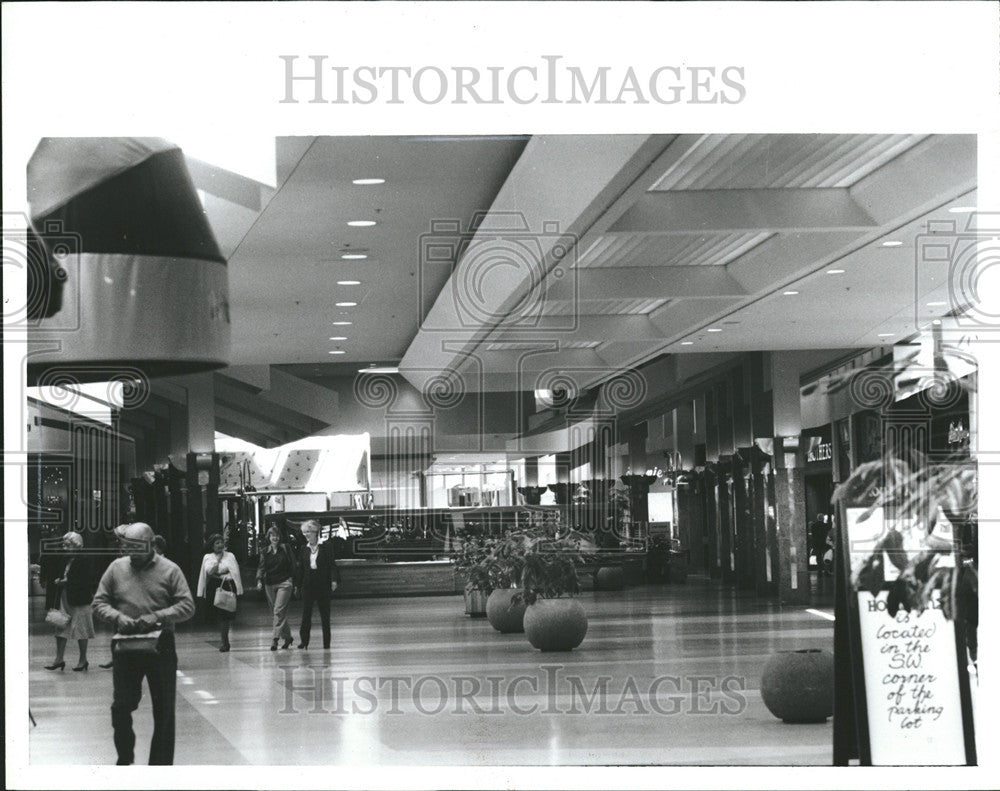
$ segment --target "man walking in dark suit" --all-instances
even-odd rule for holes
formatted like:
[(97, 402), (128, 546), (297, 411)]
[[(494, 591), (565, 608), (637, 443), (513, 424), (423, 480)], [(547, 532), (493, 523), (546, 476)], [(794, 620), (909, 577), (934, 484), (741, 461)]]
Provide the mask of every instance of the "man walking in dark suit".
[(310, 520), (302, 524), (302, 532), (307, 542), (299, 551), (298, 576), (297, 585), (302, 593), (303, 606), (299, 649), (305, 649), (309, 646), (313, 605), (315, 604), (319, 611), (322, 629), (324, 649), (329, 649), (331, 643), (330, 610), (331, 593), (337, 588), (339, 581), (339, 571), (336, 565), (331, 541), (319, 544), (320, 524), (315, 520)]

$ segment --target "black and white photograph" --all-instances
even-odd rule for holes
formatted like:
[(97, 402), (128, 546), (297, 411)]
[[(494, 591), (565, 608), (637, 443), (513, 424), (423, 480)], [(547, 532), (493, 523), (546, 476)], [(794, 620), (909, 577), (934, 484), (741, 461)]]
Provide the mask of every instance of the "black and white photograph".
[(990, 787), (996, 692), (996, 621), (989, 617), (991, 526), (997, 524), (997, 267), (1000, 232), (999, 18), (996, 3), (137, 3), (3, 4), (4, 475), (6, 787), (17, 788), (645, 788)]

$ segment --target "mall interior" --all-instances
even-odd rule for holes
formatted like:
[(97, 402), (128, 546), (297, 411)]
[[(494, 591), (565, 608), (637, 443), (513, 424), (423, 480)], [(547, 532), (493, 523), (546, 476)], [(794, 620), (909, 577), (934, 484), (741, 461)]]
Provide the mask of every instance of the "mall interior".
[[(775, 714), (765, 679), (772, 658), (798, 653), (844, 667), (861, 661), (835, 639), (840, 564), (835, 557), (847, 502), (833, 495), (905, 442), (923, 458), (971, 459), (976, 437), (976, 359), (964, 345), (975, 301), (964, 294), (953, 250), (977, 205), (977, 140), (971, 135), (665, 134), (661, 135), (305, 137), (234, 141), (213, 149), (195, 141), (136, 138), (44, 139), (26, 164), (32, 238), (45, 253), (27, 340), (25, 491), (28, 505), (30, 761), (34, 764), (113, 764), (111, 627), (97, 619), (84, 666), (71, 639), (62, 669), (49, 670), (57, 647), (46, 612), (57, 607), (67, 531), (78, 533), (95, 579), (119, 552), (115, 527), (137, 521), (151, 524), (194, 592), (211, 537), (220, 534), (244, 581), (225, 652), (208, 600), (177, 630), (176, 765), (832, 765), (838, 724), (830, 692), (804, 687), (791, 697), (817, 697), (830, 711), (798, 721)], [(340, 578), (331, 605), (332, 645), (272, 649), (272, 609), (255, 579), (271, 526), (294, 549), (311, 519), (334, 548)], [(976, 563), (975, 518), (948, 513), (968, 563)], [(569, 628), (536, 618), (530, 614), (550, 599), (574, 602)], [(137, 762), (144, 763), (153, 724), (148, 695), (136, 710)], [(582, 630), (571, 649), (546, 643), (555, 632)], [(288, 617), (297, 642), (302, 600), (292, 598)], [(529, 608), (518, 591), (540, 592)]]

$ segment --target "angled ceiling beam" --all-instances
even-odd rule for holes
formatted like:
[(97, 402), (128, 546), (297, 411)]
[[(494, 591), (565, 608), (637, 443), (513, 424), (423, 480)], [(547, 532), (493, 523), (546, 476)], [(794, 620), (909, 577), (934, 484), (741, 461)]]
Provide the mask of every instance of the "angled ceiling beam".
[(216, 415), (216, 426), (217, 430), (228, 435), (253, 443), (261, 447), (268, 448), (272, 448), (284, 443), (283, 439), (255, 431), (240, 423), (233, 422), (220, 417)]
[(279, 444), (299, 437), (293, 432), (289, 431), (288, 427), (278, 422), (273, 422), (247, 413), (237, 408), (216, 404), (216, 420), (225, 420), (228, 424), (241, 426), (254, 432), (259, 435), (272, 438)]
[(790, 231), (871, 230), (877, 223), (854, 201), (846, 188), (823, 189), (736, 189), (667, 191), (646, 193), (610, 229), (609, 234), (664, 234), (701, 232)]
[(253, 394), (217, 375), (215, 390), (215, 398), (217, 415), (223, 407), (245, 413), (250, 417), (278, 426), (284, 426), (304, 436), (313, 433), (324, 426), (321, 422), (293, 410), (265, 400)]

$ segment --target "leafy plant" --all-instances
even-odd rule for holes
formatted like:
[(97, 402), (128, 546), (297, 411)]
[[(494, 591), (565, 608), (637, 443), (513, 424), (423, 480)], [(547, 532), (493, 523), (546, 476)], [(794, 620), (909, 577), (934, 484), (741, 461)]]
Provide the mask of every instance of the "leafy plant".
[(496, 587), (493, 583), (490, 571), (490, 559), (496, 547), (496, 540), (491, 538), (478, 535), (466, 534), (462, 536), (462, 546), (451, 556), (451, 560), (460, 574), (466, 579), (466, 589), (471, 590), (479, 590), (488, 594)]
[(589, 556), (581, 550), (581, 539), (570, 533), (554, 535), (547, 531), (537, 531), (524, 535), (524, 552), (520, 578), (522, 590), (518, 597), (530, 606), (539, 598), (557, 598), (564, 595), (574, 596), (580, 590), (578, 569), (587, 562)]
[[(946, 619), (953, 619), (959, 610), (959, 598), (963, 591), (972, 591), (971, 606), (977, 607), (978, 577), (972, 558), (962, 558), (961, 545), (958, 552), (961, 562), (956, 563), (951, 552), (956, 549), (954, 538), (942, 534), (940, 527), (945, 519), (960, 533), (965, 526), (973, 531), (976, 520), (978, 484), (975, 462), (965, 456), (932, 461), (919, 452), (912, 451), (860, 465), (837, 489), (832, 498), (834, 503), (867, 503), (857, 521), (863, 522), (881, 510), (887, 527), (870, 554), (855, 570), (852, 580), (855, 589), (868, 591), (875, 595), (888, 586), (887, 609), (892, 617), (900, 610), (919, 612), (939, 605)], [(904, 532), (918, 536), (921, 547), (919, 551), (904, 549)], [(895, 575), (888, 573), (887, 563), (894, 567)]]

